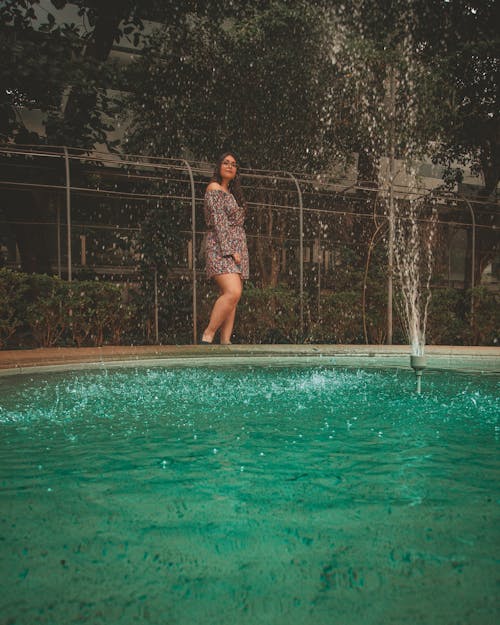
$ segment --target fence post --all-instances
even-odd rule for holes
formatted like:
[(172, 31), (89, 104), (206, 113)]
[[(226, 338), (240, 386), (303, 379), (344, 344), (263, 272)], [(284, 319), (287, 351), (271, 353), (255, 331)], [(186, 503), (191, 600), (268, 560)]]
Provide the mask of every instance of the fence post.
[(291, 177), (295, 184), (298, 193), (299, 205), (299, 290), (300, 312), (300, 335), (302, 343), (304, 339), (304, 303), (303, 301), (304, 297), (303, 288), (304, 268), (303, 239), (304, 235), (303, 228), (303, 198), (299, 183), (295, 176), (289, 172), (284, 172)]
[(394, 195), (395, 161), (395, 147), (394, 134), (395, 112), (395, 80), (394, 69), (391, 64), (389, 71), (389, 103), (390, 109), (389, 113), (390, 117), (389, 148), (389, 213), (388, 262), (387, 303), (387, 344), (392, 346), (393, 340), (393, 289), (394, 267), (395, 224)]
[(194, 179), (191, 167), (187, 160), (182, 159), (187, 168), (190, 180), (191, 192), (191, 212), (192, 230), (191, 234), (192, 240), (192, 299), (193, 321), (193, 344), (197, 345), (197, 285), (196, 280), (197, 276), (196, 267), (196, 211), (195, 192)]
[(471, 262), (471, 326), (475, 325), (474, 324), (474, 295), (473, 291), (475, 286), (475, 257), (476, 235), (476, 225), (475, 214), (472, 206), (468, 199), (464, 196), (460, 195), (459, 197), (465, 202), (469, 210), (471, 215), (472, 229), (472, 239)]
[(57, 201), (57, 258), (58, 276), (60, 279), (62, 275), (61, 266), (61, 234), (60, 230), (61, 226), (61, 211), (59, 201)]
[(154, 312), (155, 334), (155, 343), (159, 345), (159, 315), (158, 292), (158, 271), (155, 266), (154, 275)]
[(66, 204), (67, 226), (67, 273), (68, 271), (67, 279), (70, 283), (72, 280), (72, 259), (71, 236), (71, 193), (70, 170), (69, 156), (67, 146), (62, 147), (64, 151), (66, 182)]

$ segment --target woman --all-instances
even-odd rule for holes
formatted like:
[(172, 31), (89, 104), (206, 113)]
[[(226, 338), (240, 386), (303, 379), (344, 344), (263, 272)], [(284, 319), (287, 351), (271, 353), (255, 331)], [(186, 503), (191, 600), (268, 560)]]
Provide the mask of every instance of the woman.
[(220, 344), (230, 344), (237, 305), (241, 296), (243, 280), (249, 278), (249, 263), (245, 232), (243, 226), (246, 209), (239, 178), (237, 161), (233, 152), (227, 152), (220, 157), (216, 165), (212, 179), (206, 190), (204, 202), (205, 219), (208, 230), (206, 242), (206, 267), (207, 277), (215, 279), (221, 293), (213, 307), (209, 323), (203, 334), (201, 344), (212, 344), (216, 333), (220, 328)]

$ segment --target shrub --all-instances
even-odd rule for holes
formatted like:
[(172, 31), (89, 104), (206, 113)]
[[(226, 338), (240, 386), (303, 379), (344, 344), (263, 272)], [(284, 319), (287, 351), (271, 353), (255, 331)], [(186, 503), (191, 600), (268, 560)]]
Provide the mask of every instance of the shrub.
[(71, 311), (71, 322), (70, 327), (73, 340), (79, 348), (86, 343), (92, 332), (92, 323), (94, 314), (93, 299), (90, 291), (92, 283), (84, 281), (82, 282), (74, 282), (69, 290), (69, 299), (68, 304)]
[(26, 309), (26, 320), (38, 344), (43, 347), (50, 347), (56, 345), (69, 326), (70, 321), (68, 304), (69, 292), (69, 284), (61, 279), (43, 274), (33, 274), (29, 279), (31, 286), (31, 298), (32, 302)]
[[(192, 282), (190, 278), (182, 277), (175, 281), (167, 278), (164, 283), (160, 286), (159, 299), (159, 319), (160, 341), (163, 344), (190, 344), (193, 340), (193, 336), (192, 321), (193, 317), (192, 306)], [(198, 289), (198, 298), (202, 295)]]
[(119, 286), (109, 283), (92, 281), (72, 282), (69, 288), (69, 296), (68, 307), (71, 311), (70, 324), (72, 339), (79, 347), (85, 344), (90, 344), (96, 346), (101, 346), (108, 340), (115, 344), (119, 344), (121, 337), (130, 321), (130, 308), (122, 302), (122, 292)]
[(483, 287), (478, 287), (467, 293), (469, 303), (472, 297), (474, 302), (473, 309), (473, 314), (469, 313), (467, 318), (471, 325), (473, 342), (477, 345), (498, 345), (500, 329), (500, 296), (498, 292), (493, 292)]
[(465, 292), (449, 288), (443, 289), (434, 289), (432, 295), (429, 305), (426, 333), (426, 343), (431, 344), (451, 345), (462, 344), (466, 344), (470, 342), (470, 329), (465, 318), (466, 296)]
[(92, 281), (75, 281), (68, 283), (56, 277), (37, 274), (30, 275), (2, 270), (0, 274), (0, 347), (4, 347), (8, 339), (14, 335), (19, 328), (23, 327), (29, 330), (37, 346), (46, 347), (68, 344), (101, 346), (106, 342), (120, 344), (124, 336), (131, 337), (135, 310), (135, 305), (123, 301), (122, 288), (115, 284)]
[(309, 340), (314, 343), (334, 343), (341, 344), (364, 343), (363, 327), (361, 306), (359, 292), (345, 291), (321, 296), (321, 317), (311, 324)]
[(236, 340), (242, 343), (289, 343), (300, 342), (299, 311), (299, 299), (298, 294), (284, 287), (270, 287), (259, 289), (248, 283), (245, 287), (237, 314), (237, 320), (235, 328)]
[(94, 290), (95, 304), (95, 322), (94, 345), (102, 346), (105, 343), (120, 344), (123, 336), (129, 332), (133, 315), (133, 308), (128, 304), (123, 301), (123, 293), (121, 287), (115, 284), (107, 283), (94, 283), (93, 284), (99, 286)]
[(0, 269), (0, 348), (4, 348), (9, 339), (15, 334), (16, 330), (24, 325), (26, 317), (26, 294), (29, 290), (29, 286), (26, 274), (15, 272), (5, 269)]

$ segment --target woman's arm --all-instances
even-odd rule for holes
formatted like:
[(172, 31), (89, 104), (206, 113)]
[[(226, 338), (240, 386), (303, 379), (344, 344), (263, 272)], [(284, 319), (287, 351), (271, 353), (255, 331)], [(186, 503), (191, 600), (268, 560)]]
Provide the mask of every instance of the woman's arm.
[(213, 189), (208, 188), (207, 201), (208, 209), (216, 236), (223, 256), (232, 256), (236, 253), (234, 249), (234, 245), (231, 234), (231, 229), (224, 206), (225, 192), (217, 188)]

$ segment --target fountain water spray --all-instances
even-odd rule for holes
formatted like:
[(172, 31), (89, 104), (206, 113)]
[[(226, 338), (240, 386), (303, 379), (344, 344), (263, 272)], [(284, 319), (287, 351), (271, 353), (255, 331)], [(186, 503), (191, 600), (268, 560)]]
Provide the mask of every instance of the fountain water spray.
[(385, 206), (388, 219), (388, 344), (392, 343), (393, 273), (400, 287), (396, 292), (395, 301), (400, 304), (403, 321), (411, 348), (411, 365), (417, 373), (417, 391), (420, 392), (420, 380), (425, 363), (424, 351), (427, 314), (430, 297), (430, 283), (433, 260), (432, 250), (437, 220), (433, 196), (419, 188), (415, 165), (429, 150), (429, 143), (434, 137), (430, 136), (423, 122), (428, 115), (428, 93), (426, 86), (432, 77), (429, 66), (421, 60), (422, 42), (416, 25), (421, 17), (413, 0), (403, 0), (387, 11), (366, 0), (352, 0), (331, 8), (334, 37), (331, 46), (331, 57), (345, 78), (345, 98), (354, 103), (355, 125), (360, 149), (373, 163), (382, 187), (380, 197)]
[(424, 355), (426, 326), (431, 293), (430, 286), (433, 263), (433, 245), (436, 231), (437, 215), (434, 199), (431, 195), (425, 198), (402, 200), (395, 203), (395, 240), (394, 253), (396, 269), (400, 288), (400, 296), (399, 300), (404, 324), (411, 348), (410, 364), (417, 376), (416, 392), (421, 393), (421, 377), (427, 363)]

